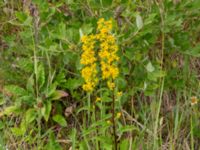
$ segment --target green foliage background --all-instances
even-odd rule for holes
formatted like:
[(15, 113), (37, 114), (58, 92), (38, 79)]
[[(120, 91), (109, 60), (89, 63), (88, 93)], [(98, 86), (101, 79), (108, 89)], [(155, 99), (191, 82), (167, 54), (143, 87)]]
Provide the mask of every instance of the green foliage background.
[[(80, 72), (82, 66), (80, 65), (81, 45), (80, 39), (82, 35), (94, 33), (99, 18), (112, 19), (114, 27), (113, 32), (117, 39), (120, 59), (119, 63), (120, 75), (117, 79), (118, 90), (124, 92), (117, 102), (116, 111), (122, 112), (122, 117), (117, 120), (117, 133), (120, 150), (137, 149), (186, 149), (196, 149), (200, 148), (199, 108), (199, 104), (191, 107), (190, 97), (194, 96), (199, 97), (199, 82), (200, 30), (200, 0), (194, 0), (67, 0), (21, 0), (0, 0), (0, 107), (0, 148), (19, 149), (105, 149), (109, 150), (113, 148), (111, 127), (107, 122), (111, 117), (109, 112), (111, 108), (108, 88), (99, 88), (91, 97), (91, 107), (87, 102), (87, 95), (81, 88), (83, 81)], [(95, 97), (101, 92), (102, 102), (95, 104)], [(97, 106), (102, 113), (94, 112), (92, 104)], [(91, 112), (91, 119), (86, 115)], [(100, 116), (98, 120), (94, 116)]]

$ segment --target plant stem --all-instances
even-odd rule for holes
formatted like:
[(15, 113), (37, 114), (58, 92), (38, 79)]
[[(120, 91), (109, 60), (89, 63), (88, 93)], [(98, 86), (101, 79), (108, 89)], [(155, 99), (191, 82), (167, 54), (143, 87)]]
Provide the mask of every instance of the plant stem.
[(117, 140), (116, 129), (115, 116), (115, 98), (114, 91), (113, 89), (112, 100), (112, 118), (113, 128), (114, 142), (114, 149), (117, 150)]
[(88, 109), (89, 107), (88, 114), (87, 118), (88, 116), (87, 120), (89, 120), (87, 122), (88, 128), (90, 124), (90, 119), (91, 119), (90, 115), (91, 107), (91, 96), (89, 92), (88, 94), (88, 100), (87, 98), (88, 102), (87, 101), (88, 105)]

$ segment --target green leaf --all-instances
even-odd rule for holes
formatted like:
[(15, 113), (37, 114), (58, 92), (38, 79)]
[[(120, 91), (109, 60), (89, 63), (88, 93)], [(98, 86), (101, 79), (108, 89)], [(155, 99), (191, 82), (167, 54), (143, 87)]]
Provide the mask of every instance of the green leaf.
[(73, 78), (75, 79), (69, 78), (71, 79), (68, 79), (66, 84), (65, 85), (66, 88), (70, 90), (72, 90), (76, 89), (82, 85), (83, 81), (83, 80), (79, 78), (80, 79), (77, 79)]
[(120, 134), (124, 134), (122, 133), (135, 130), (139, 131), (138, 128), (134, 127), (136, 126), (131, 126), (127, 125), (125, 126), (121, 126), (118, 131), (119, 131)]
[(0, 130), (4, 128), (5, 124), (4, 122), (0, 120)]
[(10, 107), (6, 107), (1, 113), (0, 111), (0, 116), (7, 115), (9, 116), (10, 115), (13, 113), (18, 112), (19, 108), (18, 106), (8, 106)]
[(148, 79), (153, 81), (157, 81), (157, 79), (165, 76), (166, 74), (164, 71), (160, 70), (155, 70), (155, 71), (148, 74)]
[(143, 26), (143, 22), (142, 18), (138, 13), (136, 16), (136, 24), (139, 31)]
[(57, 90), (51, 95), (53, 96), (49, 99), (54, 100), (58, 100), (64, 97), (68, 97), (70, 95), (66, 92), (61, 90)]
[(58, 115), (53, 116), (53, 120), (59, 124), (61, 126), (66, 127), (67, 125), (67, 123), (65, 119), (62, 115), (56, 114)]
[(36, 73), (37, 77), (37, 80), (40, 88), (43, 87), (43, 86), (45, 82), (45, 70), (43, 65), (41, 63), (38, 67), (38, 69)]
[(125, 139), (124, 141), (123, 139), (120, 143), (120, 150), (128, 150), (129, 148), (129, 144), (130, 146), (129, 141), (130, 140)]
[(196, 45), (193, 49), (192, 47), (191, 49), (184, 52), (182, 52), (188, 55), (190, 55), (194, 57), (200, 57), (200, 44)]
[(16, 136), (21, 136), (25, 134), (26, 130), (24, 128), (20, 128), (14, 127), (15, 128), (11, 128), (12, 133)]
[(147, 71), (149, 72), (153, 72), (155, 69), (151, 62), (149, 62), (146, 67)]
[(46, 121), (48, 121), (52, 107), (52, 103), (50, 101), (46, 101), (48, 102), (44, 103), (44, 105), (41, 110), (42, 115)]
[(25, 13), (21, 12), (16, 12), (15, 15), (18, 20), (23, 23), (27, 18), (27, 15)]
[(57, 150), (62, 150), (62, 147), (58, 144), (60, 143), (57, 143), (54, 133), (51, 131), (49, 137), (49, 139), (47, 145), (46, 144), (44, 150), (52, 150), (50, 149)]
[(5, 92), (12, 95), (16, 96), (20, 96), (27, 95), (27, 94), (26, 90), (16, 85), (8, 85), (4, 87)]
[(79, 30), (80, 37), (84, 36), (82, 35), (87, 35), (91, 33), (93, 29), (93, 28), (92, 24), (83, 24), (81, 28)]
[(33, 64), (30, 58), (22, 58), (18, 61), (17, 62), (17, 63), (21, 70), (26, 71), (24, 72), (29, 72), (29, 73), (33, 71)]
[(27, 124), (28, 124), (32, 122), (36, 119), (37, 115), (37, 111), (36, 113), (35, 109), (28, 109), (26, 112), (25, 119)]

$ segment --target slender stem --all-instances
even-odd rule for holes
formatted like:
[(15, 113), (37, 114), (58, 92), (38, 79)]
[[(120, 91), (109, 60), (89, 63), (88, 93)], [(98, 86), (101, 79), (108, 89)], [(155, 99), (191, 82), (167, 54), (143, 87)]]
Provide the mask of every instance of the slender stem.
[(89, 92), (88, 94), (88, 103), (87, 101), (88, 105), (88, 109), (89, 107), (88, 114), (87, 118), (88, 116), (87, 120), (89, 120), (87, 122), (89, 127), (90, 123), (90, 119), (91, 119), (90, 115), (91, 111), (90, 113), (91, 109), (91, 96)]
[[(158, 142), (157, 144), (158, 134), (157, 132), (158, 128), (160, 109), (161, 110), (162, 99), (164, 88), (164, 79), (165, 81), (164, 77), (161, 77), (159, 82), (160, 88), (159, 99), (157, 111), (156, 113), (156, 117), (154, 131), (154, 140), (153, 149), (157, 149), (157, 148)], [(160, 64), (162, 71), (164, 67), (163, 65), (164, 61), (164, 56), (165, 40), (165, 35), (164, 30), (165, 26), (164, 17), (164, 5), (162, 1), (160, 2), (155, 1), (160, 13), (161, 21), (161, 37), (162, 35), (161, 43), (162, 41), (161, 50), (161, 64)]]
[[(97, 114), (96, 107), (95, 105), (94, 112), (94, 119), (97, 123), (98, 120), (97, 115), (96, 112)], [(100, 141), (98, 139), (97, 142), (97, 149), (100, 150), (101, 149), (100, 145)], [(97, 126), (96, 131), (96, 136), (99, 136), (99, 131)]]
[(114, 142), (114, 149), (117, 150), (117, 140), (116, 129), (115, 116), (115, 99), (114, 90), (111, 92), (113, 92), (112, 95), (112, 118), (113, 128)]
[(191, 150), (194, 150), (194, 142), (193, 129), (193, 114), (191, 114), (190, 121), (190, 128), (191, 142)]

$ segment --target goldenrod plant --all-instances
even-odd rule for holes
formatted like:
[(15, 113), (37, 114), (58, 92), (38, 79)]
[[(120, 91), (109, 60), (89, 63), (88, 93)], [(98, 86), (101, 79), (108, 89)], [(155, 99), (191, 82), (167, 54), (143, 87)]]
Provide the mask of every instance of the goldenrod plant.
[(200, 0), (194, 0), (70, 0), (0, 0), (0, 150), (141, 150), (198, 150), (200, 146), (200, 111), (199, 106), (200, 90), (200, 73), (199, 69), (200, 45)]

